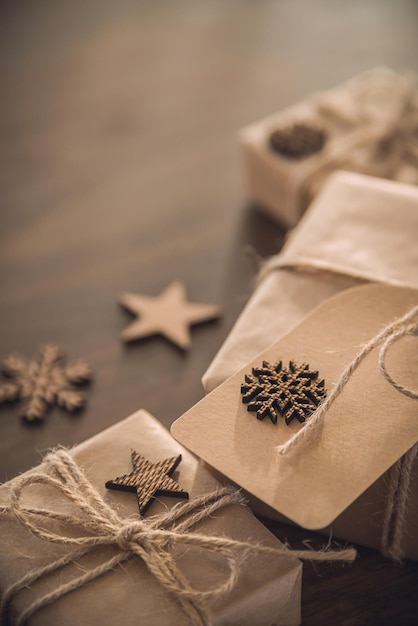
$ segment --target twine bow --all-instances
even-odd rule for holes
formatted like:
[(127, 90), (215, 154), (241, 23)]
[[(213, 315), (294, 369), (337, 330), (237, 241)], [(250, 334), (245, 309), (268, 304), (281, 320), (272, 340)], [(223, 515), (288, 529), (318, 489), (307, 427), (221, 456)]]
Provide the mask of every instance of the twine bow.
[[(398, 178), (400, 167), (407, 162), (411, 163), (415, 169), (418, 165), (418, 100), (415, 77), (402, 77), (385, 73), (370, 76), (353, 86), (346, 99), (335, 102), (328, 96), (317, 95), (314, 102), (317, 113), (324, 119), (333, 120), (341, 129), (338, 136), (331, 138), (325, 148), (306, 164), (306, 176), (304, 186), (310, 200), (317, 193), (325, 175), (332, 169), (345, 169), (387, 178)], [(414, 170), (413, 179), (404, 182), (418, 182), (418, 177)]]
[[(0, 513), (11, 513), (16, 520), (35, 536), (46, 541), (67, 546), (71, 549), (50, 564), (34, 569), (6, 590), (1, 607), (2, 624), (7, 622), (12, 601), (21, 590), (48, 575), (62, 569), (98, 548), (109, 545), (118, 549), (115, 555), (72, 580), (56, 587), (53, 591), (38, 598), (20, 614), (14, 622), (15, 626), (23, 626), (34, 613), (58, 600), (65, 595), (109, 572), (122, 563), (134, 557), (139, 557), (164, 590), (178, 602), (191, 625), (207, 626), (210, 622), (207, 605), (232, 589), (239, 577), (241, 559), (250, 553), (279, 557), (290, 556), (317, 561), (354, 560), (356, 553), (353, 549), (333, 551), (290, 550), (286, 547), (276, 548), (192, 532), (201, 521), (211, 516), (219, 509), (230, 504), (243, 504), (243, 499), (239, 492), (229, 487), (221, 488), (185, 503), (178, 504), (166, 513), (145, 519), (123, 519), (103, 500), (65, 449), (58, 449), (47, 455), (39, 470), (20, 475), (10, 483), (10, 504), (0, 508)], [(217, 553), (227, 564), (227, 575), (224, 581), (206, 590), (194, 588), (182, 573), (175, 561), (172, 548), (179, 545)], [(24, 490), (35, 483), (54, 488), (75, 506), (77, 515), (22, 505)], [(73, 528), (78, 532), (78, 536), (70, 536), (51, 530), (47, 520), (60, 523), (64, 529)]]

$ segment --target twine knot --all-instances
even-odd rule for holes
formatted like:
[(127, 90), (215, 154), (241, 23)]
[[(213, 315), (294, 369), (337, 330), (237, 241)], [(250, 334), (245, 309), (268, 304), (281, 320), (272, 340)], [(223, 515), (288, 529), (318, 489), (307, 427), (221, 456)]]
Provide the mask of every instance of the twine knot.
[(140, 521), (131, 521), (124, 524), (115, 530), (114, 541), (117, 546), (124, 552), (134, 552), (138, 545), (144, 545), (147, 535), (142, 522)]
[[(14, 621), (15, 626), (23, 626), (33, 614), (71, 592), (109, 572), (122, 563), (134, 557), (140, 557), (151, 574), (180, 606), (192, 626), (208, 626), (211, 622), (206, 603), (215, 600), (231, 590), (239, 578), (241, 557), (250, 554), (259, 554), (272, 557), (293, 557), (321, 561), (353, 561), (357, 553), (352, 549), (333, 551), (291, 551), (285, 546), (277, 548), (221, 537), (194, 532), (195, 527), (222, 507), (244, 503), (241, 493), (230, 487), (223, 487), (184, 503), (178, 503), (165, 513), (145, 519), (124, 520), (99, 494), (65, 449), (57, 449), (46, 456), (39, 469), (19, 476), (10, 483), (10, 505), (0, 507), (0, 514), (11, 514), (17, 522), (39, 539), (67, 546), (71, 548), (61, 557), (45, 566), (36, 568), (6, 589), (0, 609), (1, 624), (8, 624), (11, 603), (18, 593), (48, 575), (63, 569), (102, 546), (114, 546), (118, 549), (115, 555), (91, 569), (87, 569), (78, 577), (58, 585), (55, 590), (36, 599)], [(183, 574), (177, 564), (171, 548), (175, 545), (215, 552), (226, 564), (226, 576), (208, 589), (195, 588)], [(36, 483), (52, 488), (74, 505), (75, 513), (69, 514), (47, 509), (25, 506), (22, 501), (25, 490)], [(65, 532), (71, 528), (76, 530), (75, 536), (57, 532), (48, 527), (48, 520), (60, 523)]]

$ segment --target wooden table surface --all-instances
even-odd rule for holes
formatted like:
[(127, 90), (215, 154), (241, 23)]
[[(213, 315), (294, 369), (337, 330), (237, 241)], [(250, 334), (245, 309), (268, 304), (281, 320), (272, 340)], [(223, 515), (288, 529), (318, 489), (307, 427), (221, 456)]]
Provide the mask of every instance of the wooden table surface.
[[(54, 408), (43, 425), (30, 428), (18, 419), (18, 406), (0, 408), (0, 480), (5, 480), (39, 462), (41, 452), (58, 443), (71, 446), (143, 407), (168, 425), (203, 396), (200, 378), (223, 341), (252, 290), (257, 255), (264, 257), (280, 249), (285, 233), (246, 203), (242, 190), (235, 132), (243, 125), (296, 102), (312, 91), (332, 87), (366, 69), (381, 65), (418, 71), (418, 4), (412, 0), (369, 0), (346, 2), (323, 0), (214, 0), (162, 0), (153, 2), (122, 0), (27, 1), (0, 4), (0, 60), (1, 82), (0, 117), (0, 281), (1, 357), (15, 352), (32, 359), (44, 343), (59, 343), (70, 359), (86, 358), (96, 371), (86, 410), (74, 418)], [(305, 565), (302, 612), (304, 626), (410, 625), (418, 623), (418, 565), (410, 562), (399, 568), (372, 551), (362, 548), (354, 565)], [(175, 279), (185, 282), (190, 300), (221, 305), (223, 319), (192, 329), (192, 350), (186, 355), (159, 337), (125, 347), (118, 337), (131, 318), (116, 302), (123, 289), (154, 296)], [(310, 533), (271, 524), (278, 536), (297, 546)]]

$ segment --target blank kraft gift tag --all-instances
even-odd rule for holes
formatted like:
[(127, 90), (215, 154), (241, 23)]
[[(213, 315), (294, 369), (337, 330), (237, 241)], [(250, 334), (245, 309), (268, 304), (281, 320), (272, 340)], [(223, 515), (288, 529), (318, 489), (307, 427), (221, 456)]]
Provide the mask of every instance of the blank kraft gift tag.
[[(257, 357), (238, 373), (226, 381), (177, 420), (172, 427), (173, 436), (217, 470), (283, 515), (305, 528), (320, 529), (328, 525), (412, 446), (418, 441), (418, 402), (397, 391), (383, 376), (378, 367), (379, 347), (373, 350), (354, 373), (340, 395), (326, 413), (319, 436), (300, 450), (293, 450), (285, 458), (278, 455), (276, 448), (303, 426), (294, 419), (288, 427), (280, 417), (275, 425), (268, 419), (258, 420), (242, 402), (241, 389), (245, 376), (265, 361), (306, 363), (324, 379), (329, 394), (345, 369), (367, 343), (386, 326), (418, 304), (418, 291), (412, 289), (374, 285), (366, 285), (348, 290), (326, 301), (292, 331)], [(413, 389), (417, 387), (418, 360), (417, 337), (407, 335), (392, 345), (387, 353), (386, 364), (390, 375), (399, 383)]]

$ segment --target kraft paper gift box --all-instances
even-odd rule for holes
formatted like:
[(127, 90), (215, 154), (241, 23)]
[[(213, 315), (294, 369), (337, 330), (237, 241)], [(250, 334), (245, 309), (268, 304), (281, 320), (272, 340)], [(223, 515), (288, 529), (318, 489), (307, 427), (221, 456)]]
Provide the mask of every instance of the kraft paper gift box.
[[(384, 285), (365, 285), (346, 290), (327, 300), (290, 332), (253, 359), (177, 420), (172, 427), (174, 437), (199, 456), (218, 472), (243, 487), (252, 498), (252, 507), (256, 513), (378, 549), (395, 559), (406, 557), (418, 560), (418, 534), (416, 527), (418, 512), (418, 463), (416, 453), (418, 437), (418, 360), (417, 353), (418, 317), (418, 290)], [(283, 448), (292, 437), (303, 435), (284, 455)], [(409, 318), (399, 322), (407, 313)]]
[(367, 282), (376, 282), (418, 288), (418, 187), (348, 172), (338, 172), (331, 176), (298, 225), (291, 233), (280, 254), (270, 259), (260, 274), (258, 285), (227, 338), (204, 375), (203, 381), (206, 392), (210, 391), (299, 323), (306, 315), (327, 298), (345, 289)]
[[(164, 427), (146, 411), (142, 410), (72, 449), (70, 454), (102, 497), (124, 518), (139, 519), (136, 494), (105, 489), (105, 482), (132, 471), (131, 447), (154, 463), (181, 453), (181, 461), (172, 477), (185, 490), (189, 492), (190, 500), (218, 488), (219, 484), (191, 454), (174, 441)], [(153, 577), (141, 559), (134, 557), (37, 612), (29, 619), (30, 626), (103, 625), (176, 625), (192, 623), (175, 600)], [(279, 557), (251, 553), (239, 563), (241, 569), (236, 586), (224, 597), (208, 602), (209, 618), (198, 623), (264, 625), (279, 624), (294, 625), (300, 623), (301, 562), (290, 555)], [(7, 513), (0, 516), (0, 589), (2, 595), (7, 587), (32, 569), (52, 562), (72, 548), (58, 546), (35, 537)], [(256, 520), (248, 508), (236, 503), (213, 511), (193, 532), (245, 541), (282, 549), (282, 544)], [(174, 547), (176, 563), (184, 577), (197, 589), (210, 588), (219, 584), (227, 577), (225, 563), (217, 557), (213, 547), (208, 550), (191, 546)], [(14, 617), (41, 594), (52, 592), (58, 586), (100, 564), (109, 557), (109, 546), (82, 558), (76, 566), (72, 564), (23, 590), (14, 599), (11, 612)], [(62, 494), (51, 491), (51, 487), (34, 484), (28, 488), (23, 500), (26, 506), (45, 507), (68, 514), (74, 513), (73, 507), (68, 507)], [(157, 498), (144, 516), (158, 515), (172, 509), (175, 498)], [(39, 518), (42, 527), (70, 536), (84, 534), (79, 530), (72, 531), (65, 522), (56, 527), (53, 522)], [(15, 479), (0, 488), (0, 505), (7, 504)]]
[(413, 78), (399, 75), (387, 69), (382, 68), (369, 71), (333, 89), (312, 95), (300, 103), (243, 128), (238, 135), (243, 165), (243, 176), (247, 195), (275, 219), (287, 226), (294, 226), (331, 172), (342, 169), (414, 184), (418, 184), (418, 93)]

